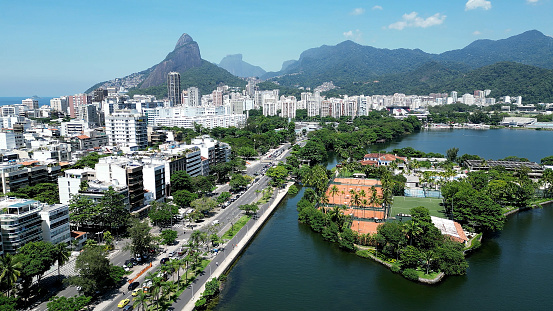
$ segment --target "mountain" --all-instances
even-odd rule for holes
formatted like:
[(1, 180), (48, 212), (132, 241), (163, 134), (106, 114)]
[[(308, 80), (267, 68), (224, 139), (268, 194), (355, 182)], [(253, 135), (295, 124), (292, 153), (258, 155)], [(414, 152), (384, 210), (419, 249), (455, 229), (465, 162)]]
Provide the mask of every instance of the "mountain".
[(333, 81), (336, 85), (358, 81), (366, 81), (383, 74), (399, 72), (406, 72), (414, 69), (426, 62), (431, 61), (431, 55), (420, 50), (399, 49), (393, 50), (376, 48), (368, 46), (363, 46), (348, 40), (334, 46), (324, 45), (320, 47), (307, 50), (302, 53), (298, 61), (290, 64), (282, 71), (277, 73), (278, 77), (274, 78), (280, 84), (288, 86), (299, 86), (314, 87), (328, 81)]
[(156, 95), (156, 97), (163, 98), (167, 96), (167, 90), (166, 86), (167, 76), (169, 72), (175, 71), (181, 73), (181, 86), (183, 89), (193, 86), (197, 86), (203, 94), (209, 93), (222, 84), (244, 87), (247, 82), (231, 74), (227, 71), (201, 58), (199, 46), (189, 35), (185, 33), (180, 37), (175, 46), (174, 50), (167, 55), (164, 60), (150, 68), (124, 77), (108, 81), (97, 83), (86, 91), (87, 94), (99, 87), (117, 86), (115, 87), (123, 86), (129, 89), (129, 95), (138, 94)]
[(202, 61), (198, 44), (187, 34), (185, 32), (179, 39), (173, 51), (168, 54), (164, 60), (155, 66), (147, 77), (140, 86), (140, 88), (146, 88), (163, 84), (167, 82), (167, 74), (170, 72), (184, 72), (190, 68), (199, 67)]
[(499, 62), (508, 61), (550, 69), (553, 69), (553, 39), (536, 30), (531, 30), (521, 34), (510, 37), (506, 39), (496, 40), (477, 40), (462, 49), (445, 52), (439, 55), (435, 59), (437, 60), (463, 63), (475, 68), (493, 64)]
[(235, 54), (233, 55), (228, 55), (222, 59), (218, 66), (226, 70), (232, 74), (239, 77), (260, 77), (267, 72), (260, 67), (252, 65), (242, 60), (242, 54)]
[(289, 64), (278, 73), (268, 73), (264, 78), (272, 80), (283, 86), (296, 87), (302, 86), (312, 88), (328, 81), (332, 81), (336, 86), (342, 86), (354, 83), (364, 83), (385, 76), (410, 72), (429, 62), (438, 62), (447, 63), (450, 67), (457, 63), (458, 68), (471, 69), (506, 61), (515, 62), (549, 69), (553, 69), (553, 38), (544, 35), (535, 29), (506, 39), (498, 40), (478, 40), (459, 50), (450, 51), (439, 54), (430, 54), (417, 49), (381, 49), (368, 46), (363, 46), (348, 40), (333, 46), (323, 46), (306, 50), (302, 53), (297, 61)]
[(468, 71), (466, 64), (464, 67), (454, 64), (432, 61), (421, 66), (411, 72), (386, 75), (381, 76), (378, 80), (360, 83), (351, 83), (325, 93), (326, 96), (335, 96), (347, 94), (392, 94), (396, 93), (413, 94), (425, 94), (443, 92), (457, 91), (460, 95), (464, 93), (471, 93), (475, 90), (491, 89), (490, 97), (498, 98), (502, 96), (522, 96), (525, 103), (553, 102), (553, 70), (512, 62), (501, 62)]

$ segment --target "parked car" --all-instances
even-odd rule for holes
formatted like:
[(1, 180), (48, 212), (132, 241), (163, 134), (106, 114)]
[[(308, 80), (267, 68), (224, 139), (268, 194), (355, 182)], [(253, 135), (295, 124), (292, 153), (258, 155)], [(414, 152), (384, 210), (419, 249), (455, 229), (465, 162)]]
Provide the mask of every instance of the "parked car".
[(161, 264), (164, 264), (169, 261), (169, 258), (165, 257), (164, 259), (163, 257), (160, 261)]
[(129, 311), (134, 309), (132, 308), (134, 308), (132, 304), (129, 304), (125, 306), (122, 310), (125, 311)]

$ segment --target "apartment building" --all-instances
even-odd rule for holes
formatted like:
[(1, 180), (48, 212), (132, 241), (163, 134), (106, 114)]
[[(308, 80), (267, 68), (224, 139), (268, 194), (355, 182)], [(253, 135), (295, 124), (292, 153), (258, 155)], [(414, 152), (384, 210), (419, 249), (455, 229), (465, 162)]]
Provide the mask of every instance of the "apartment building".
[(43, 240), (42, 227), (42, 219), (40, 214), (43, 204), (34, 200), (10, 198), (7, 197), (0, 201), (0, 224), (3, 248), (3, 252), (12, 254), (16, 253), (18, 249), (27, 243)]
[(147, 135), (147, 118), (135, 112), (128, 110), (124, 110), (115, 112), (110, 116), (106, 117), (106, 134), (109, 140), (109, 144), (115, 146), (115, 145), (134, 148), (146, 148), (148, 144)]

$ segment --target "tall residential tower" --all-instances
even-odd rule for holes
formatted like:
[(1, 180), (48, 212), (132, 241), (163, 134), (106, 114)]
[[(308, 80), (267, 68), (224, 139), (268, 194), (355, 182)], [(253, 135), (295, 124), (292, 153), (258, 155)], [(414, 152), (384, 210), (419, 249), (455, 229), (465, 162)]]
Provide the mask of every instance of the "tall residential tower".
[(180, 106), (181, 104), (181, 99), (180, 94), (181, 96), (180, 85), (180, 73), (176, 72), (169, 72), (167, 78), (168, 97), (170, 102), (175, 106)]

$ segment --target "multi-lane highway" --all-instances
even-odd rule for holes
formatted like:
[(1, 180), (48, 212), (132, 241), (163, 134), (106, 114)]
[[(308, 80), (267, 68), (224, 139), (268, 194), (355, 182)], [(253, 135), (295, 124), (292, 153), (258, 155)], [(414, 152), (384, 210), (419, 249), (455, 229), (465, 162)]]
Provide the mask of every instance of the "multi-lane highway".
[[(204, 220), (200, 223), (194, 224), (192, 229), (182, 224), (178, 224), (172, 228), (179, 232), (178, 245), (168, 247), (165, 253), (161, 253), (157, 257), (153, 258), (152, 267), (148, 271), (156, 271), (160, 264), (160, 259), (168, 256), (169, 252), (179, 249), (182, 245), (186, 245), (188, 239), (193, 229), (195, 230), (200, 229), (212, 224), (216, 220), (219, 225), (219, 234), (226, 232), (235, 221), (242, 216), (243, 212), (237, 208), (241, 205), (253, 203), (261, 196), (260, 192), (267, 187), (269, 181), (268, 177), (264, 176), (264, 172), (270, 167), (286, 157), (289, 153), (290, 144), (285, 144), (277, 149), (269, 151), (267, 155), (252, 163), (247, 168), (246, 173), (251, 176), (261, 176), (240, 196), (233, 195), (234, 201), (226, 208), (217, 210), (213, 216)], [(132, 300), (131, 292), (127, 289), (128, 283), (126, 283), (118, 289), (106, 294), (100, 298), (100, 302), (96, 305), (95, 310), (117, 310), (117, 304), (123, 299), (128, 298)], [(121, 251), (111, 257), (112, 264), (121, 265), (131, 257), (129, 251)], [(134, 277), (145, 265), (141, 265), (133, 268), (134, 270), (130, 277)], [(59, 294), (74, 293), (71, 296), (76, 294), (76, 290), (73, 286)], [(217, 189), (216, 194), (229, 190), (228, 184)], [(144, 279), (148, 273), (145, 273), (136, 280), (142, 285)], [(118, 244), (124, 244), (129, 241), (122, 241)], [(216, 261), (210, 264), (216, 265)], [(209, 265), (206, 270), (210, 268)]]

